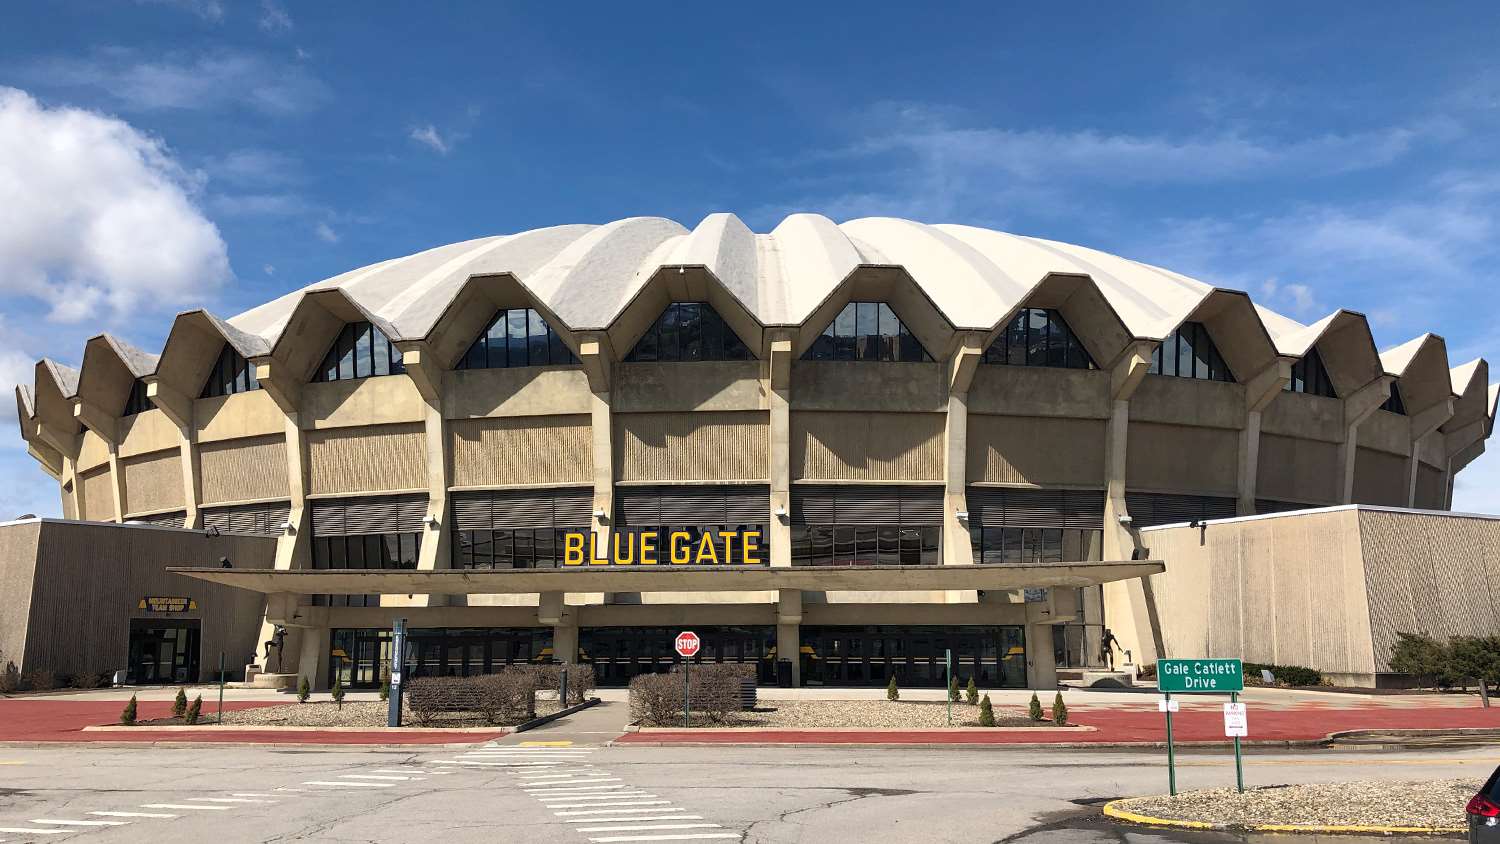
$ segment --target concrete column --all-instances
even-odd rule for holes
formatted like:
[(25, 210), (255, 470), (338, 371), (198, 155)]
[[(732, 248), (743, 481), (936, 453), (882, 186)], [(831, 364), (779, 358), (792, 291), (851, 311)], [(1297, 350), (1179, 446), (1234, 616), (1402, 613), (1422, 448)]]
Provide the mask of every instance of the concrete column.
[(323, 691), (328, 689), (328, 677), (330, 657), (330, 630), (326, 627), (299, 628), (296, 632), (301, 635), (298, 650), (297, 672), (301, 678), (306, 678), (312, 690)]
[(70, 491), (62, 491), (63, 498), (70, 503), (75, 518), (82, 518), (84, 514), (82, 510), (82, 493), (75, 460), (73, 456), (63, 455), (63, 473), (61, 479), (63, 486), (70, 486)]
[[(772, 336), (766, 370), (767, 392), (769, 397), (768, 448), (769, 505), (771, 516), (769, 525), (770, 565), (774, 567), (788, 567), (792, 565), (791, 550), (790, 487), (790, 404), (791, 394), (790, 371), (793, 343), (790, 336)], [(779, 517), (774, 514), (779, 510), (785, 510), (788, 515)]]
[(802, 686), (800, 659), (800, 623), (802, 619), (802, 596), (800, 590), (779, 590), (777, 610), (777, 662), (784, 659), (791, 659), (792, 687)]
[[(424, 522), (417, 570), (445, 569), (451, 567), (451, 527), (446, 506), (448, 488), (451, 483), (451, 466), (450, 439), (447, 434), (447, 423), (443, 416), (440, 394), (428, 398), (425, 394), (424, 427), (428, 493), (427, 518)], [(450, 595), (416, 595), (410, 598), (403, 595), (384, 595), (381, 600), (382, 606), (447, 606)]]
[(1292, 361), (1278, 359), (1245, 382), (1247, 416), (1245, 426), (1240, 430), (1237, 497), (1237, 515), (1255, 515), (1256, 509), (1260, 437), (1263, 411), (1281, 393), (1290, 381)]
[(576, 663), (578, 648), (578, 617), (576, 608), (567, 605), (564, 593), (555, 591), (540, 593), (537, 612), (538, 625), (551, 626), (553, 630), (553, 656), (558, 662)]
[(577, 664), (578, 658), (579, 626), (575, 622), (553, 625), (553, 657), (557, 662), (569, 664)]
[(1408, 417), (1410, 440), (1406, 463), (1407, 481), (1407, 507), (1415, 507), (1416, 487), (1420, 464), (1419, 455), (1422, 440), (1437, 431), (1439, 427), (1452, 418), (1455, 408), (1454, 398), (1449, 397), (1415, 415)]
[[(1027, 677), (1028, 688), (1039, 691), (1055, 690), (1057, 686), (1057, 673), (1052, 638), (1052, 625), (1043, 623), (1028, 623), (1025, 628)], [(1049, 701), (1044, 701), (1044, 706), (1050, 705)]]
[[(287, 414), (285, 423), (286, 453), (288, 462), (289, 510), (288, 520), (292, 526), (291, 533), (284, 533), (277, 538), (275, 569), (284, 571), (306, 568), (310, 565), (311, 532), (310, 513), (307, 506), (307, 491), (309, 486), (307, 442), (297, 414)], [(267, 641), (274, 632), (274, 624), (264, 616), (257, 642)], [(257, 651), (256, 661), (262, 671), (268, 670), (262, 651)], [(324, 643), (322, 658), (326, 664), (326, 634), (320, 638)], [(299, 657), (305, 648), (298, 650)]]
[[(1126, 348), (1109, 368), (1111, 375), (1111, 413), (1106, 427), (1105, 454), (1106, 489), (1102, 555), (1104, 560), (1129, 560), (1135, 550), (1135, 537), (1129, 525), (1121, 522), (1122, 517), (1128, 520), (1129, 514), (1126, 500), (1128, 435), (1130, 398), (1148, 372), (1155, 343), (1136, 340)], [(1104, 585), (1102, 622), (1110, 626), (1122, 643), (1138, 640), (1132, 614), (1120, 610), (1128, 607), (1128, 584), (1116, 582)], [(1032, 652), (1033, 630), (1027, 626), (1028, 682), (1035, 684)], [(1045, 641), (1045, 663), (1050, 666), (1051, 683), (1055, 686), (1056, 672), (1049, 633)]]
[(1341, 486), (1340, 504), (1353, 503), (1355, 467), (1357, 459), (1357, 427), (1382, 405), (1389, 396), (1391, 376), (1378, 376), (1343, 400), (1345, 435), (1339, 451)]
[(185, 512), (184, 528), (197, 529), (202, 528), (202, 518), (200, 512), (200, 506), (202, 491), (200, 454), (195, 431), (192, 427), (181, 428), (180, 450), (182, 469)]
[(108, 445), (108, 471), (111, 482), (111, 489), (114, 506), (114, 522), (123, 523), (126, 511), (127, 501), (123, 474), (118, 453), (118, 445), (110, 441)]

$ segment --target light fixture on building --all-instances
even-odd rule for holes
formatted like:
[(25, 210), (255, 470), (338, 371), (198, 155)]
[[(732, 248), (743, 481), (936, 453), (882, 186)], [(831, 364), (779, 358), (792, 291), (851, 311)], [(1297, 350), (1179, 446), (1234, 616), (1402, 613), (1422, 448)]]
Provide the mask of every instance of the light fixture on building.
[(429, 515), (424, 518), (424, 523), (428, 528), (435, 529), (439, 526), (439, 519), (434, 515)]
[(278, 527), (284, 535), (293, 535), (296, 531), (294, 524), (290, 521), (285, 521)]
[(962, 509), (957, 509), (955, 512), (955, 517), (961, 521), (968, 521), (969, 517), (969, 511)]
[(777, 506), (774, 511), (775, 516), (780, 519), (786, 519), (788, 516), (788, 511), (786, 507), (782, 506)]
[(1128, 527), (1133, 523), (1132, 517), (1127, 514), (1122, 514), (1117, 517), (1118, 524)]
[(593, 512), (593, 518), (603, 521), (606, 516), (606, 511), (601, 508), (596, 508)]

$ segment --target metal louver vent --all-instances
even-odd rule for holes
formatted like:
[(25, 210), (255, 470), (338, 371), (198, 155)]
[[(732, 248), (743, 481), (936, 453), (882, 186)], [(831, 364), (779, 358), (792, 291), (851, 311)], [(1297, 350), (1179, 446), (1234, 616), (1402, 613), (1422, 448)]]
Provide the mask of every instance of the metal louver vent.
[(427, 507), (427, 498), (425, 494), (406, 495), (359, 498), (319, 499), (311, 502), (313, 533), (318, 537), (420, 532)]
[(471, 491), (452, 495), (454, 530), (466, 530), (582, 529), (590, 526), (593, 502), (592, 488), (578, 487), (573, 488)]
[(185, 521), (186, 514), (183, 510), (174, 512), (162, 513), (133, 517), (128, 521), (148, 525), (160, 527), (183, 528)]
[(620, 526), (765, 524), (769, 518), (769, 487), (762, 485), (706, 486), (646, 486), (617, 488), (615, 495), (616, 517)]
[(1143, 527), (1199, 520), (1231, 518), (1237, 514), (1235, 499), (1226, 497), (1164, 494), (1159, 493), (1128, 493), (1125, 500), (1135, 527)]
[(1105, 496), (1103, 490), (1047, 490), (993, 487), (969, 487), (966, 495), (971, 525), (990, 527), (1018, 526), (1023, 527), (1052, 527), (1097, 530), (1102, 528)]
[(791, 492), (792, 504), (790, 511), (793, 524), (885, 525), (940, 526), (943, 520), (943, 488), (936, 486), (894, 485), (808, 485), (794, 486)]
[(282, 534), (282, 525), (288, 521), (290, 514), (290, 502), (280, 501), (215, 508), (207, 508), (202, 511), (204, 529), (214, 529), (223, 534), (260, 535), (270, 536)]

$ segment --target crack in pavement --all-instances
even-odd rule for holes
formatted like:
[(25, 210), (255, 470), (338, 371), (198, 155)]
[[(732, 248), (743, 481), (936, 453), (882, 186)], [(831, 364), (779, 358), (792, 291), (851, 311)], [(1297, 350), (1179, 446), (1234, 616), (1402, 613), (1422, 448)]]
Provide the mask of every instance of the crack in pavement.
[(844, 792), (848, 796), (818, 805), (789, 810), (780, 814), (776, 818), (756, 821), (747, 826), (741, 836), (741, 844), (748, 844), (754, 840), (752, 836), (756, 834), (756, 828), (765, 824), (784, 822), (793, 815), (830, 808), (840, 805), (859, 801), (870, 797), (907, 796), (925, 792), (909, 789), (870, 788), (856, 787), (815, 787), (797, 790), (835, 790)]

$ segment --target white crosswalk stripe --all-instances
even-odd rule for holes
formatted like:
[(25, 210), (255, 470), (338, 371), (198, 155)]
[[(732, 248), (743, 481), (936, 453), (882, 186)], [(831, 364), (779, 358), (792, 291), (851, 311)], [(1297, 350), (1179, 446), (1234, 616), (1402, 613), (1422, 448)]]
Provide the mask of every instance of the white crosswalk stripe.
[[(651, 809), (633, 808), (611, 808), (599, 808), (561, 812), (554, 812), (554, 816), (566, 817), (607, 814), (650, 813), (658, 814), (671, 811), (682, 811), (675, 809), (665, 809), (655, 808)], [(668, 803), (671, 801), (646, 801), (652, 805), (659, 805)]]
[(715, 839), (738, 839), (742, 836), (737, 833), (689, 833), (687, 834), (670, 834), (627, 836), (590, 837), (589, 841), (604, 844), (610, 842), (665, 841), (700, 840)]
[(0, 827), (0, 832), (6, 833), (23, 834), (32, 834), (45, 835), (64, 834), (71, 830), (65, 830), (27, 827)]
[[(622, 806), (660, 806), (669, 805), (671, 801), (663, 800), (643, 800), (639, 801), (622, 801), (613, 805)], [(557, 809), (571, 809), (595, 806), (599, 804), (587, 803), (567, 803), (548, 806), (548, 808)]]
[(207, 798), (189, 798), (196, 802), (230, 803), (251, 804), (273, 804), (278, 801), (258, 798), (236, 797), (209, 797)]
[(359, 781), (304, 781), (302, 785), (326, 786), (364, 788), (387, 788), (394, 787), (394, 783), (363, 782)]
[(147, 812), (111, 811), (91, 811), (87, 814), (109, 817), (149, 818), (158, 819), (174, 819), (180, 817), (179, 815), (167, 813)]
[[(623, 822), (642, 823), (664, 821), (702, 820), (704, 817), (697, 815), (666, 814), (651, 816), (623, 816), (572, 818), (564, 820), (564, 823), (575, 824), (587, 824), (611, 822)], [(652, 810), (667, 813), (675, 813), (683, 811), (678, 809), (664, 809), (660, 810)]]
[(128, 825), (126, 821), (80, 820), (54, 819), (39, 819), (31, 819), (28, 823), (70, 826), (95, 827)]
[(708, 823), (687, 823), (683, 824), (655, 824), (633, 825), (617, 825), (594, 827), (578, 827), (578, 832), (606, 832), (629, 831), (670, 830), (712, 828), (722, 828), (720, 824)]
[(232, 807), (218, 805), (196, 804), (155, 803), (157, 804), (142, 804), (141, 808), (154, 809), (193, 810), (203, 810), (226, 811)]
[(340, 778), (378, 780), (385, 781), (423, 781), (423, 777), (400, 775), (378, 774), (344, 774)]

